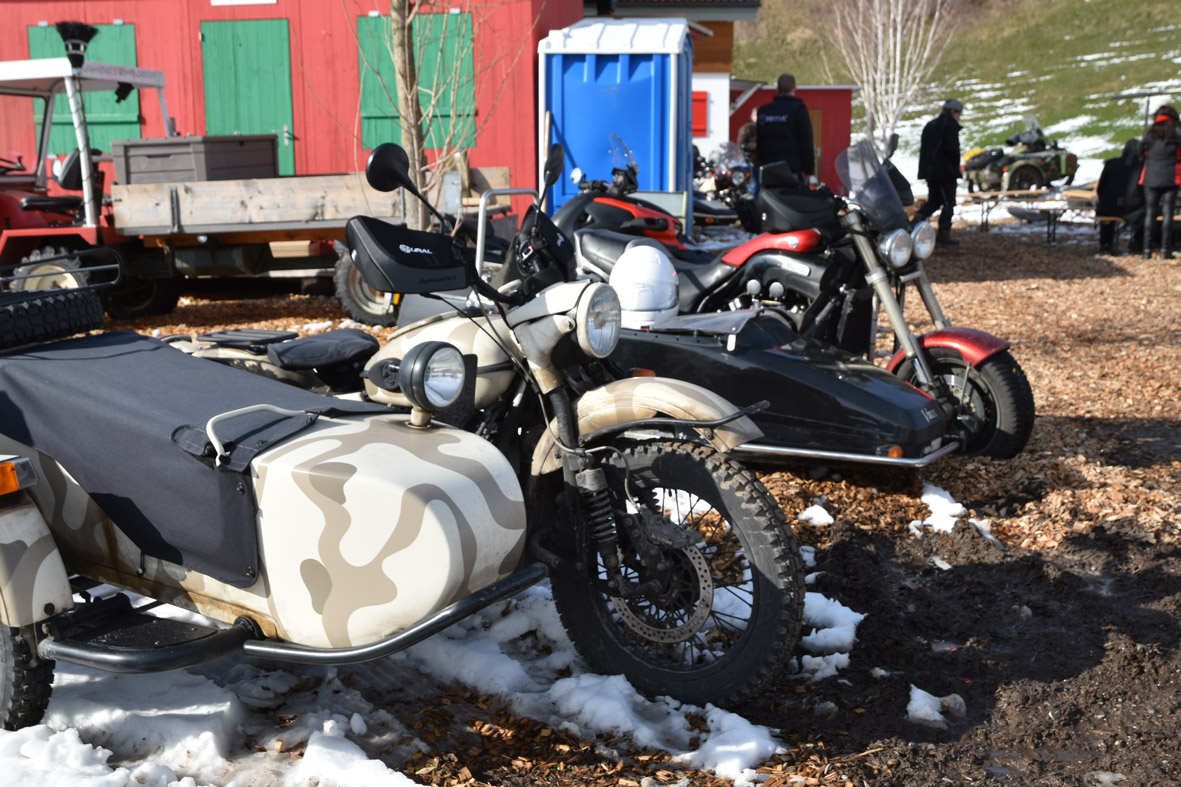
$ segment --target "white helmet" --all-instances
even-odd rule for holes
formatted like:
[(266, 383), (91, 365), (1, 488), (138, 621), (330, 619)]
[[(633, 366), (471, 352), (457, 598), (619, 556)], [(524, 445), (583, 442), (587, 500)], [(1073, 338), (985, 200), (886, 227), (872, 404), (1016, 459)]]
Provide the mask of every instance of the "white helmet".
[(678, 310), (678, 288), (676, 271), (667, 255), (654, 245), (638, 245), (629, 246), (616, 261), (609, 278), (609, 283), (618, 294), (622, 310), (622, 327), (633, 329), (648, 327), (661, 317), (675, 315)]

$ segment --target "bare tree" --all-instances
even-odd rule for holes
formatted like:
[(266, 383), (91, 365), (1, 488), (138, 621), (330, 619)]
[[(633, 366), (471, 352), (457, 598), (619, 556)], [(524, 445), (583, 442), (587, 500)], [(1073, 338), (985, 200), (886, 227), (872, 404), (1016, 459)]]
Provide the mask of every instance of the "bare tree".
[(868, 137), (886, 144), (906, 110), (937, 66), (950, 40), (949, 7), (952, 0), (833, 0), (835, 41), (851, 77), (862, 87), (861, 96), (865, 109), (865, 131)]
[[(539, 19), (535, 16), (531, 25), (514, 31), (497, 30), (494, 20), (496, 8), (514, 1), (492, 2), (481, 0), (390, 0), (390, 15), (382, 26), (380, 38), (369, 50), (376, 53), (377, 61), (365, 56), (366, 47), (362, 46), (363, 80), (377, 80), (391, 105), (397, 108), (401, 129), (401, 143), (407, 152), (416, 186), (425, 194), (438, 188), (441, 173), (452, 166), (453, 159), (471, 146), (502, 101), (509, 86), (508, 74), (514, 69), (527, 48)], [(462, 47), (465, 14), (470, 23), (472, 36), (476, 33), (498, 44)], [(428, 222), (413, 199), (407, 205), (410, 226), (423, 227)], [(388, 57), (396, 76), (391, 86), (383, 74), (379, 59)], [(434, 158), (428, 160), (427, 149), (435, 150)], [(446, 50), (455, 41), (461, 45)], [(477, 107), (487, 107), (478, 114)]]

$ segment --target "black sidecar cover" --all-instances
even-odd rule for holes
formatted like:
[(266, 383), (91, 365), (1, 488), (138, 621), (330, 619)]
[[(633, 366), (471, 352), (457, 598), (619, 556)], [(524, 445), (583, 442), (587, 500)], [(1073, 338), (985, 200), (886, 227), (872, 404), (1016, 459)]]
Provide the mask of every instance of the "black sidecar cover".
[[(147, 555), (177, 564), (238, 587), (251, 586), (258, 578), (258, 545), (250, 462), (258, 453), (305, 428), (319, 415), (389, 411), (380, 405), (332, 399), (233, 368), (188, 355), (150, 337), (131, 332), (112, 332), (62, 341), (0, 356), (0, 432), (51, 456), (61, 464), (123, 532)], [(204, 425), (214, 415), (261, 403), (314, 414), (289, 417), (261, 411), (219, 423), (217, 433), (228, 449), (229, 457), (219, 468), (208, 454)]]

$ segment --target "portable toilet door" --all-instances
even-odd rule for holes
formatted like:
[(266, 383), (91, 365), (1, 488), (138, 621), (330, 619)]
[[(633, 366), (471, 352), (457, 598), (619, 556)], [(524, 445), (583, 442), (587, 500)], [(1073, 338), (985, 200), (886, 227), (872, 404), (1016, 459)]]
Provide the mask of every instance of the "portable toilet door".
[[(553, 211), (579, 192), (569, 175), (576, 167), (588, 178), (610, 181), (612, 168), (610, 133), (617, 133), (631, 150), (637, 165), (639, 190), (692, 193), (692, 139), (691, 114), (692, 43), (687, 20), (675, 18), (594, 19), (554, 31), (539, 43), (539, 172), (543, 171), (544, 158), (550, 144), (558, 142), (565, 148), (565, 172), (551, 191), (547, 205)], [(687, 203), (686, 227), (691, 225), (691, 197)]]

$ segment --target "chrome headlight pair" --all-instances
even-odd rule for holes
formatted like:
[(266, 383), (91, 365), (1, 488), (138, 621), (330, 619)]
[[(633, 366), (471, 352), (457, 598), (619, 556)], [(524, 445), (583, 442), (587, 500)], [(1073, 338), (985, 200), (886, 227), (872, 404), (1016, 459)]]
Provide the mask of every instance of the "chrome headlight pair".
[(616, 347), (620, 334), (622, 313), (619, 297), (613, 288), (603, 283), (594, 283), (589, 286), (579, 301), (576, 314), (578, 343), (583, 352), (595, 358), (604, 358), (611, 354)]

